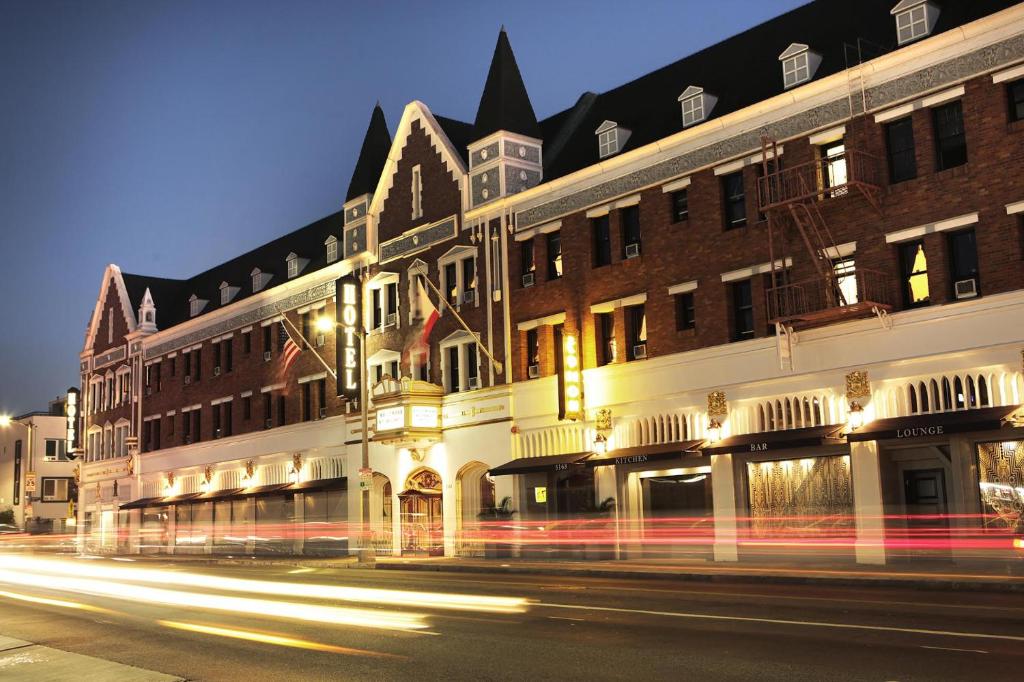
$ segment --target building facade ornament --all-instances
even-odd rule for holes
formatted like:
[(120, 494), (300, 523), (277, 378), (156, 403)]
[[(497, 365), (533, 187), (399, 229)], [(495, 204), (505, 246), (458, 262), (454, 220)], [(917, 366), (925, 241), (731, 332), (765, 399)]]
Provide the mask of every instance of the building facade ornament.
[(713, 391), (707, 395), (707, 412), (709, 417), (718, 417), (725, 416), (728, 412), (728, 407), (726, 397), (724, 391)]
[(846, 394), (847, 399), (851, 400), (865, 398), (871, 395), (870, 383), (868, 377), (868, 372), (865, 370), (857, 370), (849, 373), (845, 376)]

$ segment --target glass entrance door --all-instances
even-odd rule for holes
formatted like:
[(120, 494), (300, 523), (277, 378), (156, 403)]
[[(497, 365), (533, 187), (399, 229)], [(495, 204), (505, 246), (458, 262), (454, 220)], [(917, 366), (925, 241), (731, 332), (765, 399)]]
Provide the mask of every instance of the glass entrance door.
[(442, 495), (419, 492), (410, 492), (400, 496), (401, 507), (402, 551), (403, 555), (416, 555), (439, 556), (444, 554), (442, 508)]

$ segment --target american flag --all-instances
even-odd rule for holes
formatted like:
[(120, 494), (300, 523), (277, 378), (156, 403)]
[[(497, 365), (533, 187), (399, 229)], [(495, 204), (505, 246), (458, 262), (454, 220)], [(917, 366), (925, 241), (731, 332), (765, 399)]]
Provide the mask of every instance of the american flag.
[(280, 357), (279, 374), (283, 377), (288, 371), (301, 352), (300, 346), (295, 343), (290, 334), (284, 321), (279, 323), (279, 340), (283, 342), (282, 349), (282, 353)]

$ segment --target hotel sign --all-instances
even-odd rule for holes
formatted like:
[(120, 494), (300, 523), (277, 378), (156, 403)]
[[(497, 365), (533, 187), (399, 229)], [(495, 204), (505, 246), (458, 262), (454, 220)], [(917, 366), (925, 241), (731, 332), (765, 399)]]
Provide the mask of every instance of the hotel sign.
[(71, 388), (68, 390), (65, 407), (66, 429), (66, 453), (72, 453), (80, 447), (79, 438), (78, 424), (79, 414), (79, 397), (80, 391), (76, 388)]
[(560, 419), (577, 420), (582, 417), (582, 387), (577, 338), (574, 334), (564, 333), (562, 339), (562, 359), (563, 369), (561, 377), (560, 404)]
[(360, 369), (362, 336), (361, 332), (362, 318), (362, 294), (360, 282), (354, 275), (348, 275), (337, 282), (336, 303), (336, 316), (339, 337), (336, 346), (338, 374), (338, 395), (352, 401), (359, 400), (361, 396), (361, 382)]

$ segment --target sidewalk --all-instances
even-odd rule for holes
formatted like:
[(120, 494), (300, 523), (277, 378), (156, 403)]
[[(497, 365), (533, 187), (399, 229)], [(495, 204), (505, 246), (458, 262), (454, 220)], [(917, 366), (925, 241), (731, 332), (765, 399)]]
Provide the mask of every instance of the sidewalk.
[(0, 678), (7, 680), (22, 680), (36, 682), (75, 680), (79, 682), (107, 682), (114, 680), (121, 682), (181, 682), (181, 678), (93, 657), (63, 651), (0, 635)]

